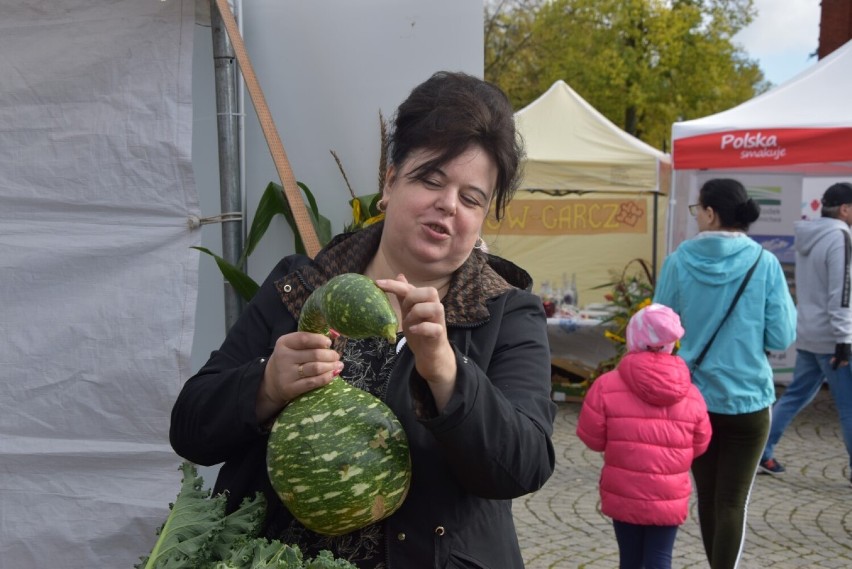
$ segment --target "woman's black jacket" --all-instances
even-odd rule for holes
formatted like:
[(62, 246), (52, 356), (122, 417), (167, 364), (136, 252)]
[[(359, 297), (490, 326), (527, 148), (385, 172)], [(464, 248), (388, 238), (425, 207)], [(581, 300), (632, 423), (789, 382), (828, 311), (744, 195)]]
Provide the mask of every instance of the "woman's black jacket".
[[(430, 392), (414, 368), (414, 358), (407, 346), (400, 350), (384, 400), (397, 415), (408, 435), (413, 467), (411, 489), (402, 507), (383, 522), (389, 569), (464, 568), (514, 569), (524, 567), (511, 513), (511, 500), (541, 488), (553, 471), (555, 460), (551, 437), (556, 408), (550, 398), (550, 359), (545, 317), (540, 299), (523, 288), (530, 286), (528, 274), (501, 259), (475, 251), (456, 273), (444, 301), (449, 339), (456, 353), (458, 368), (456, 390), (443, 411), (437, 414)], [(173, 408), (169, 440), (180, 456), (201, 465), (223, 464), (213, 492), (229, 491), (229, 508), (234, 509), (243, 498), (262, 490), (270, 503), (266, 527), (278, 527), (291, 516), (270, 487), (265, 462), (267, 432), (257, 422), (254, 403), (266, 362), (278, 337), (296, 330), (299, 310), (310, 291), (335, 274), (362, 271), (377, 248), (381, 226), (339, 236), (312, 261), (300, 255), (282, 259), (204, 367), (185, 384)]]

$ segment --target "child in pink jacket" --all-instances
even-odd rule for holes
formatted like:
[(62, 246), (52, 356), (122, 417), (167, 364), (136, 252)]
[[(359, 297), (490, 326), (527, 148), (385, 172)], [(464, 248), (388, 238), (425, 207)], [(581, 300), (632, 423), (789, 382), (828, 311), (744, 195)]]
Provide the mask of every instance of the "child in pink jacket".
[(678, 315), (665, 305), (652, 304), (635, 313), (628, 323), (626, 332), (627, 352), (615, 369), (601, 376), (595, 381), (585, 397), (577, 425), (577, 435), (591, 450), (604, 452), (604, 464), (600, 479), (601, 512), (612, 519), (619, 548), (620, 568), (670, 569), (677, 528), (686, 520), (692, 487), (689, 472), (693, 459), (706, 451), (711, 437), (711, 428), (704, 399), (691, 380), (685, 361), (672, 353), (675, 343), (684, 333)]

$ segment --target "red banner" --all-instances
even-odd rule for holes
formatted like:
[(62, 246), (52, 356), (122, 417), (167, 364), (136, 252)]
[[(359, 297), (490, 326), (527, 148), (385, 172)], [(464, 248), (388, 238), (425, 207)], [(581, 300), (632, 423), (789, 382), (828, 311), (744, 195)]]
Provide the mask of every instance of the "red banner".
[(771, 166), (808, 163), (840, 162), (852, 160), (852, 127), (848, 128), (754, 129), (719, 132), (678, 139), (673, 142), (673, 166), (675, 170), (738, 167)]

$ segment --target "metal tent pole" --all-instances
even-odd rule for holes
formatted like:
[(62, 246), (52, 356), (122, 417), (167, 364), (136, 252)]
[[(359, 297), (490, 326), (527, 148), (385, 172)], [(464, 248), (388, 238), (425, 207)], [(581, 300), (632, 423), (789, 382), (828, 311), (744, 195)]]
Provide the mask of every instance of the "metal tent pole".
[[(241, 185), (239, 126), (239, 112), (237, 90), (237, 65), (233, 48), (215, 0), (211, 0), (211, 24), (214, 62), (218, 136), (220, 192), (221, 211), (224, 217), (221, 225), (223, 258), (230, 263), (236, 265), (243, 249), (243, 209)], [(226, 330), (234, 324), (245, 305), (243, 299), (226, 280), (224, 287), (225, 320)]]
[(653, 207), (653, 229), (652, 248), (653, 246), (652, 255), (652, 274), (655, 281), (657, 277), (658, 253), (658, 235), (659, 195), (658, 191), (654, 192)]

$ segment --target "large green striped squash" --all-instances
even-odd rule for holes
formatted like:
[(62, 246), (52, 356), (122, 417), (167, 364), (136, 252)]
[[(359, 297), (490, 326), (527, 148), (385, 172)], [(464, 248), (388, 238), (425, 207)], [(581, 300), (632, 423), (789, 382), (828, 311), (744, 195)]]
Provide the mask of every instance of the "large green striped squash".
[[(294, 399), (278, 416), (272, 428), (267, 449), (267, 469), (272, 486), (289, 511), (308, 529), (326, 535), (342, 535), (382, 520), (398, 509), (406, 497), (410, 485), (411, 467), (407, 437), (394, 413), (378, 398), (336, 377), (331, 383)], [(330, 328), (344, 336), (354, 338), (379, 337), (395, 342), (398, 324), (395, 314), (384, 292), (370, 279), (360, 274), (348, 273), (333, 278), (313, 292), (307, 300), (300, 315), (299, 330), (328, 334)]]

